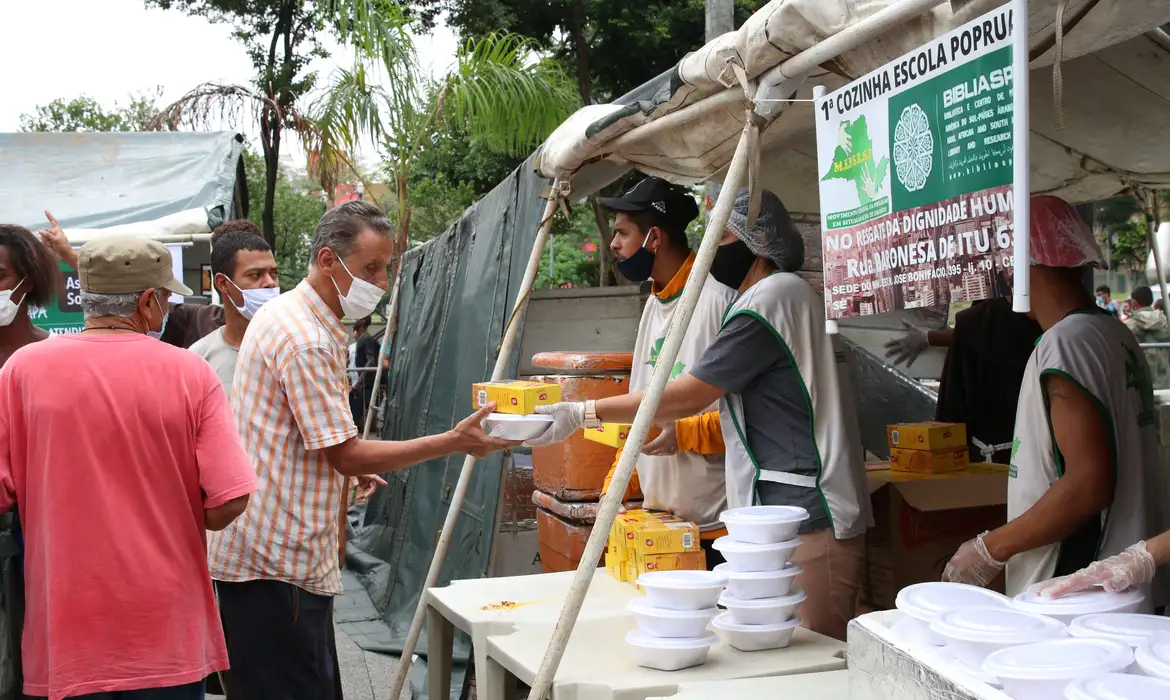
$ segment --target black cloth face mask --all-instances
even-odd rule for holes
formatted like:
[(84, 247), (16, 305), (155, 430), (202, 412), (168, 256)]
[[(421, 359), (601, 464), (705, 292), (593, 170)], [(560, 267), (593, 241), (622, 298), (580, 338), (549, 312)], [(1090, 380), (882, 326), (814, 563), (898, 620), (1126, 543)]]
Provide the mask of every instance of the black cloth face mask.
[(655, 260), (655, 254), (644, 248), (650, 235), (648, 231), (641, 248), (628, 258), (616, 261), (616, 266), (619, 272), (623, 277), (632, 282), (643, 282), (650, 278)]
[(756, 255), (749, 249), (743, 241), (738, 239), (734, 242), (721, 245), (717, 248), (709, 273), (719, 282), (733, 289), (739, 289), (756, 259)]

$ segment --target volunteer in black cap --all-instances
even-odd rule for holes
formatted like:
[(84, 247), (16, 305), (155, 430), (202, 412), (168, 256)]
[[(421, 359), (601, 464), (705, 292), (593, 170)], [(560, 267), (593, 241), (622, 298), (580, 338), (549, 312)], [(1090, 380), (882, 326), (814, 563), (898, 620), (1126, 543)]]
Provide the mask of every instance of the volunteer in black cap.
[[(686, 239), (686, 227), (700, 213), (692, 192), (652, 176), (641, 181), (622, 197), (600, 199), (603, 206), (616, 213), (612, 246), (618, 271), (635, 283), (653, 279), (652, 294), (641, 317), (630, 378), (630, 392), (642, 391), (648, 384), (673, 315), (689, 277), (695, 257)], [(661, 435), (647, 448), (651, 453), (641, 454), (626, 497), (632, 496), (640, 485), (646, 509), (669, 512), (700, 527), (700, 542), (707, 554), (708, 568), (723, 562), (722, 556), (708, 545), (725, 532), (717, 517), (727, 507), (722, 458), (723, 445), (715, 402), (711, 402), (700, 415), (664, 422)], [(699, 359), (717, 336), (723, 313), (733, 300), (736, 292), (708, 275), (702, 282), (702, 289), (695, 311), (672, 370), (672, 378), (682, 375)], [(718, 445), (717, 454), (704, 456), (702, 446)], [(602, 488), (607, 491), (620, 450)]]

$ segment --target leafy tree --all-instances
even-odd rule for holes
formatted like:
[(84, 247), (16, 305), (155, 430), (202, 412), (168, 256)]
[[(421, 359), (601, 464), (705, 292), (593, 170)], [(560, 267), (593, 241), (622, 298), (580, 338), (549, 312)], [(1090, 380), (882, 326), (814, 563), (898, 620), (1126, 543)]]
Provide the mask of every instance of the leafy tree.
[[(517, 33), (533, 39), (552, 54), (575, 79), (584, 103), (611, 101), (669, 68), (689, 52), (705, 43), (705, 0), (645, 0), (635, 3), (624, 0), (406, 0), (405, 4), (416, 14), (423, 26), (431, 25), (441, 12), (448, 11), (447, 23), (464, 38), (478, 38), (501, 30)], [(737, 27), (755, 10), (766, 4), (766, 0), (735, 0), (735, 18)]]
[[(530, 41), (513, 34), (492, 34), (461, 46), (450, 72), (435, 82), (428, 78), (421, 69), (404, 19), (366, 13), (372, 0), (337, 0), (339, 11), (368, 20), (353, 30), (360, 57), (354, 69), (337, 73), (323, 98), (312, 107), (312, 149), (324, 153), (353, 152), (361, 137), (370, 137), (386, 155), (384, 167), (394, 185), (398, 251), (405, 250), (410, 239), (412, 174), (422, 153), (442, 136), (445, 125), (459, 125), (468, 139), (500, 154), (526, 155), (574, 110), (578, 103), (570, 82), (555, 64), (539, 57)], [(385, 85), (375, 85), (367, 76), (375, 66), (394, 78)]]
[(331, 8), (332, 2), (307, 0), (145, 0), (148, 6), (180, 10), (218, 24), (231, 25), (235, 38), (244, 44), (255, 70), (252, 87), (211, 84), (201, 85), (165, 109), (159, 121), (175, 128), (184, 123), (196, 127), (224, 117), (235, 119), (241, 111), (248, 111), (258, 121), (264, 166), (261, 227), (270, 245), (276, 245), (275, 204), (280, 176), (279, 159), (285, 129), (299, 130), (304, 125), (296, 110), (296, 101), (315, 87), (316, 74), (306, 69), (313, 58), (326, 56), (318, 38), (327, 29), (325, 8)]
[[(309, 259), (309, 245), (312, 234), (325, 210), (325, 204), (321, 197), (307, 194), (307, 183), (298, 183), (289, 178), (285, 172), (279, 172), (273, 207), (273, 222), (275, 234), (274, 252), (278, 263), (281, 288), (286, 291), (298, 284), (307, 274)], [(243, 154), (250, 201), (257, 201), (264, 195), (266, 166), (263, 157), (247, 149)], [(261, 210), (257, 207), (251, 207), (250, 218), (259, 225)]]
[(58, 98), (46, 105), (37, 106), (32, 114), (22, 114), (20, 118), (21, 130), (27, 132), (125, 132), (153, 130), (153, 123), (158, 114), (157, 101), (162, 92), (161, 86), (152, 93), (131, 94), (129, 105), (122, 107), (116, 103), (108, 110), (91, 97), (83, 95), (70, 99)]
[(443, 233), (463, 215), (464, 211), (474, 203), (479, 197), (471, 183), (465, 181), (452, 184), (441, 174), (431, 179), (421, 179), (410, 187), (412, 201), (411, 205), (412, 211), (409, 243), (412, 247), (425, 242)]
[(540, 289), (567, 287), (599, 287), (599, 254), (588, 254), (582, 249), (587, 243), (598, 244), (593, 213), (588, 207), (578, 207), (573, 210), (573, 217), (566, 222), (562, 217), (555, 220), (547, 247), (535, 283), (535, 288)]

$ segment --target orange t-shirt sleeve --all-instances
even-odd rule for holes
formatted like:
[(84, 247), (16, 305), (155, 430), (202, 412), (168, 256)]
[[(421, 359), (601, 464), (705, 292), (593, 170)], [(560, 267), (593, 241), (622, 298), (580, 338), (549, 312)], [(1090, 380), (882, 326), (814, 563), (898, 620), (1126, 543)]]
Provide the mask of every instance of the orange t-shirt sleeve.
[(675, 424), (676, 437), (679, 452), (692, 452), (705, 455), (725, 453), (725, 448), (718, 411), (713, 411), (677, 420)]
[[(633, 499), (641, 495), (640, 483), (638, 479), (638, 475), (636, 469), (632, 474), (623, 500), (626, 501)], [(617, 465), (622, 453), (620, 449), (615, 451), (615, 456), (614, 461), (609, 471), (604, 479), (601, 491), (602, 495), (606, 494), (608, 490), (616, 471)]]

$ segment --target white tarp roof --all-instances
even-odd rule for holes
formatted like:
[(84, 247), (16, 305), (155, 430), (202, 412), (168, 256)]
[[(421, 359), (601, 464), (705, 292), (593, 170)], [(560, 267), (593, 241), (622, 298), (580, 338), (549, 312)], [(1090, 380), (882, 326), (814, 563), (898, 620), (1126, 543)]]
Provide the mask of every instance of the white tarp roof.
[[(1069, 0), (1065, 2), (1062, 70), (1064, 129), (1055, 129), (1052, 70), (1058, 0), (1031, 0), (1029, 24), (1033, 49), (1031, 106), (1033, 191), (1054, 193), (1076, 202), (1109, 197), (1133, 183), (1170, 186), (1170, 140), (1163, 138), (1170, 123), (1170, 40), (1157, 28), (1170, 22), (1170, 0)], [(676, 66), (613, 104), (585, 106), (557, 129), (542, 148), (538, 163), (545, 177), (572, 177), (574, 195), (585, 196), (614, 180), (631, 167), (681, 183), (697, 183), (717, 175), (729, 162), (743, 126), (745, 102), (739, 85), (727, 89), (719, 78), (730, 54), (743, 63), (749, 78), (756, 78), (822, 41), (898, 4), (898, 0), (775, 0), (756, 12), (739, 30), (720, 37), (688, 56)], [(1003, 4), (1002, 0), (951, 0), (819, 66), (800, 86), (795, 99), (811, 99), (813, 85), (823, 85), (830, 91)], [(809, 101), (788, 103), (762, 133), (761, 181), (795, 212), (815, 213), (819, 210), (813, 107)]]
[(244, 144), (241, 136), (231, 132), (153, 132), (141, 133), (0, 133), (0, 221), (37, 229), (45, 227), (44, 209), (51, 210), (65, 229), (99, 229), (157, 220), (194, 209), (222, 208), (221, 218), (230, 218)]

